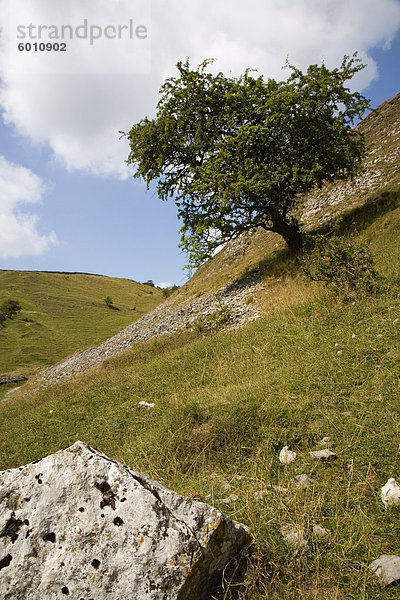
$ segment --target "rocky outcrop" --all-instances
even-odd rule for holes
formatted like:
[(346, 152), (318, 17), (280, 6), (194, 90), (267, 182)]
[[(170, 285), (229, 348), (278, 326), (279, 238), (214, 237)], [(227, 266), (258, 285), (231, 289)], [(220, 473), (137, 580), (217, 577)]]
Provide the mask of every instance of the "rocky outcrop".
[(328, 221), (335, 215), (335, 208), (340, 205), (349, 207), (352, 203), (361, 204), (370, 196), (379, 195), (383, 192), (399, 188), (400, 180), (400, 123), (399, 119), (400, 109), (400, 93), (393, 98), (386, 101), (376, 110), (371, 111), (365, 119), (357, 126), (365, 136), (367, 154), (364, 160), (362, 172), (356, 178), (339, 183), (324, 185), (321, 189), (317, 189), (308, 195), (301, 210), (300, 220), (304, 228)]
[(0, 473), (0, 597), (5, 600), (53, 600), (67, 596), (77, 600), (202, 600), (208, 598), (210, 586), (229, 560), (249, 541), (248, 530), (211, 506), (185, 498), (80, 442), (72, 446), (29, 465)]

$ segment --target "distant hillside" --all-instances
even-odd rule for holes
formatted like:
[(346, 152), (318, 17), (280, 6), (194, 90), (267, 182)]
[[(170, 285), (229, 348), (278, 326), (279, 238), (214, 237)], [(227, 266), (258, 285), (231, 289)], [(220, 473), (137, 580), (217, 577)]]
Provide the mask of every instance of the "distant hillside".
[[(77, 350), (99, 343), (150, 311), (162, 301), (162, 293), (158, 289), (129, 280), (95, 275), (40, 272), (0, 271), (0, 303), (7, 298), (17, 299), (22, 307), (22, 311), (0, 328), (0, 375), (21, 374), (28, 374), (37, 368), (53, 364)], [(103, 301), (108, 295), (112, 298), (115, 309), (108, 308)]]

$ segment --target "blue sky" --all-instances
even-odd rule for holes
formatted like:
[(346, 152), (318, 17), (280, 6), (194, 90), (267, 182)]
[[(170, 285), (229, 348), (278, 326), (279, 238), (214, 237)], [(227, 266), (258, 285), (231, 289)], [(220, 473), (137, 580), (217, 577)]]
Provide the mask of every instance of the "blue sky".
[[(399, 92), (400, 24), (400, 1), (394, 0), (250, 0), (244, 5), (242, 1), (194, 0), (183, 13), (177, 0), (152, 0), (150, 17), (146, 10), (141, 17), (148, 26), (151, 62), (138, 60), (130, 72), (117, 73), (121, 61), (129, 61), (129, 48), (118, 47), (118, 62), (104, 64), (104, 73), (99, 72), (99, 57), (108, 57), (117, 47), (107, 44), (93, 50), (87, 46), (87, 62), (79, 73), (86, 55), (73, 59), (70, 73), (58, 72), (58, 62), (48, 63), (45, 72), (24, 72), (3, 44), (0, 57), (1, 91), (0, 160), (0, 268), (9, 269), (83, 271), (133, 279), (182, 284), (188, 276), (182, 269), (186, 261), (179, 249), (179, 227), (174, 202), (160, 202), (153, 189), (147, 192), (142, 184), (131, 178), (124, 164), (128, 149), (125, 140), (120, 140), (118, 133), (147, 115), (152, 117), (160, 83), (172, 73), (176, 62), (189, 56), (193, 65), (212, 55), (219, 70), (238, 75), (247, 67), (255, 67), (267, 76), (281, 77), (281, 66), (289, 54), (290, 61), (301, 67), (324, 60), (329, 67), (337, 66), (344, 54), (352, 54), (356, 49), (368, 66), (354, 84), (376, 105)], [(102, 0), (72, 0), (68, 3), (53, 0), (0, 0), (0, 16), (3, 32), (12, 27), (4, 9), (11, 8), (25, 24), (24, 11), (34, 6), (43, 21), (56, 8), (75, 7), (81, 18), (100, 19)], [(142, 0), (114, 0), (112, 13), (108, 5), (107, 19), (127, 19)], [(51, 60), (47, 55), (39, 60)]]

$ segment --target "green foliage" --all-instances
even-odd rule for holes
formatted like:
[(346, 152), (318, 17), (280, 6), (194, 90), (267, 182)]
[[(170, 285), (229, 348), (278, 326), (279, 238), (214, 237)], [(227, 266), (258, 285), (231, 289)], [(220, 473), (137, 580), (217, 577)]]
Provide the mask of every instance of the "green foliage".
[(248, 70), (238, 79), (219, 73), (215, 75), (205, 71), (210, 61), (204, 61), (197, 70), (191, 70), (188, 62), (176, 64), (180, 75), (166, 80), (162, 87), (156, 117), (150, 121), (148, 117), (132, 127), (127, 135), (131, 150), (127, 162), (135, 167), (134, 177), (142, 177), (148, 185), (156, 179), (159, 197), (164, 200), (174, 197), (183, 223), (181, 245), (189, 254), (190, 264), (196, 266), (212, 255), (219, 245), (234, 238), (242, 232), (259, 226), (281, 234), (290, 247), (297, 249), (303, 244), (299, 226), (292, 213), (298, 197), (324, 182), (347, 178), (358, 171), (365, 151), (362, 133), (352, 128), (355, 119), (362, 116), (369, 104), (363, 96), (349, 91), (345, 83), (364, 67), (355, 56), (344, 58), (341, 67), (330, 71), (325, 66), (311, 65), (305, 73), (288, 64), (291, 73), (287, 81), (279, 82), (254, 75)]
[(179, 289), (179, 286), (175, 285), (173, 285), (173, 286), (165, 288), (162, 289), (162, 294), (164, 298), (168, 298), (169, 297), (178, 289)]
[(18, 300), (8, 299), (3, 302), (0, 306), (0, 312), (6, 317), (10, 319), (18, 312), (19, 312), (23, 309), (22, 308)]
[(303, 260), (303, 271), (310, 280), (323, 282), (345, 297), (350, 298), (361, 292), (372, 293), (378, 290), (380, 279), (374, 267), (373, 257), (366, 243), (357, 241), (349, 237), (341, 237), (336, 235), (329, 237), (319, 235), (314, 240), (314, 246), (312, 250)]
[(110, 296), (106, 296), (106, 299), (105, 297), (104, 301), (107, 307), (111, 308), (113, 305), (113, 301), (111, 297)]
[(142, 283), (145, 285), (152, 286), (150, 287), (155, 287), (155, 285), (153, 281), (153, 280), (150, 279)]

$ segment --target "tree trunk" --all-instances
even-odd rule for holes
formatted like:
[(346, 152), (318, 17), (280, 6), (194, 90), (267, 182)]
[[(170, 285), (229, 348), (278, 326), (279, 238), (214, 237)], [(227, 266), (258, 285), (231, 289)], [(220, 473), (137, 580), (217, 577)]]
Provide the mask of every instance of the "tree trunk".
[(269, 210), (272, 222), (272, 226), (271, 230), (282, 236), (290, 249), (292, 251), (297, 253), (303, 249), (303, 237), (297, 220), (287, 221), (275, 210)]

